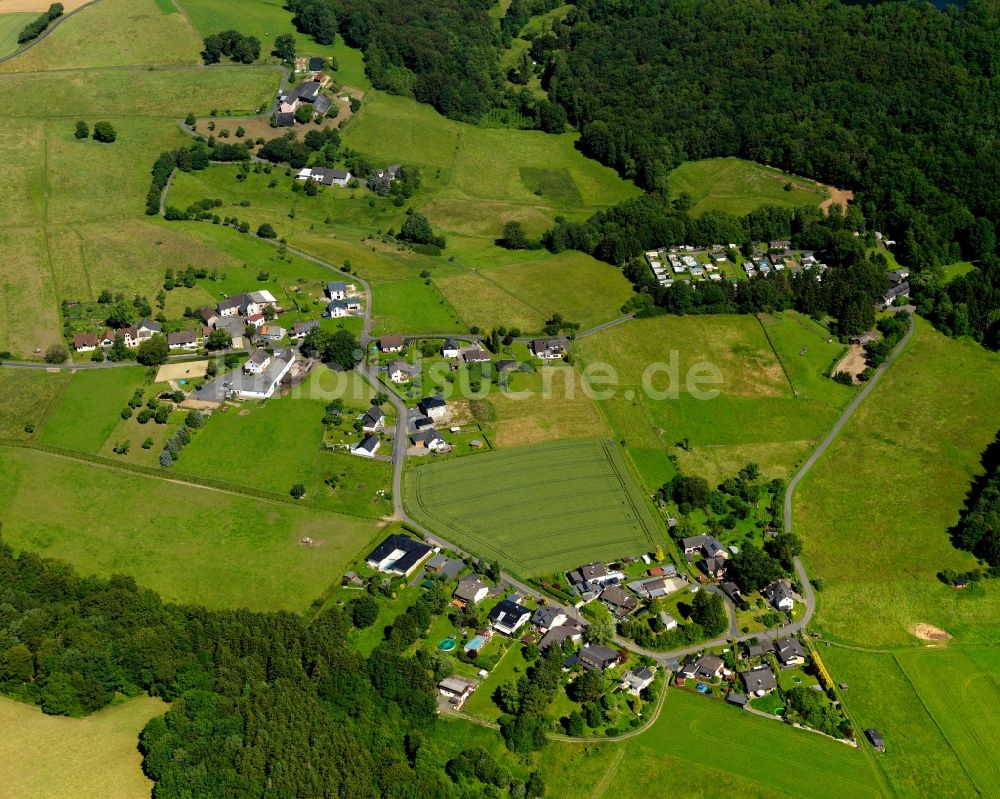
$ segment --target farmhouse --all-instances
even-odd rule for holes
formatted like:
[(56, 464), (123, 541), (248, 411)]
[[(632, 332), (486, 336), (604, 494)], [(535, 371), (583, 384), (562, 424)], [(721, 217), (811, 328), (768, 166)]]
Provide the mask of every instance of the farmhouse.
[(217, 306), (218, 315), (222, 317), (241, 316), (254, 316), (263, 312), (266, 307), (277, 308), (277, 301), (270, 292), (263, 290), (253, 292), (237, 294), (219, 302)]
[(440, 419), (446, 415), (447, 411), (447, 404), (445, 400), (437, 395), (433, 397), (426, 397), (421, 400), (418, 405), (419, 410), (427, 417), (435, 420)]
[(96, 349), (98, 345), (98, 338), (96, 334), (90, 333), (83, 333), (75, 336), (73, 340), (73, 346), (75, 351), (80, 352), (92, 351)]
[(482, 363), (490, 361), (490, 354), (480, 348), (472, 348), (467, 350), (463, 354), (463, 358), (466, 363)]
[(889, 307), (898, 297), (908, 298), (910, 293), (909, 283), (905, 281), (893, 286), (886, 292), (882, 295), (882, 306), (885, 308)]
[(384, 428), (385, 424), (385, 415), (379, 406), (373, 404), (362, 417), (362, 429), (366, 432), (375, 432)]
[(313, 330), (319, 329), (320, 323), (316, 320), (307, 320), (309, 321), (297, 322), (292, 326), (289, 336), (291, 340), (302, 340)]
[(724, 546), (714, 537), (710, 535), (701, 535), (682, 539), (682, 546), (683, 550), (686, 555), (694, 554), (699, 552), (706, 558), (720, 557), (724, 558), (728, 557), (728, 552)]
[(172, 350), (197, 348), (198, 344), (198, 337), (196, 331), (182, 331), (168, 334), (167, 340), (169, 349)]
[(381, 572), (407, 576), (413, 573), (417, 567), (431, 552), (432, 548), (424, 542), (398, 534), (394, 534), (389, 536), (367, 556), (366, 561), (368, 566)]
[(588, 670), (602, 672), (618, 663), (620, 658), (620, 652), (601, 645), (586, 645), (577, 653), (569, 659), (574, 662), (570, 665), (578, 663)]
[(799, 640), (790, 636), (774, 642), (774, 649), (776, 657), (781, 664), (786, 667), (804, 665), (806, 660), (806, 652)]
[(390, 380), (396, 383), (401, 383), (409, 381), (416, 372), (416, 367), (412, 366), (404, 361), (397, 360), (390, 363), (387, 368), (387, 373)]
[(270, 355), (265, 349), (258, 348), (252, 354), (248, 360), (242, 365), (245, 372), (256, 375), (262, 374), (269, 365), (271, 360)]
[(509, 599), (504, 599), (491, 610), (488, 617), (494, 629), (506, 635), (511, 635), (531, 617), (531, 610)]
[(532, 614), (531, 622), (543, 635), (553, 628), (561, 626), (568, 618), (563, 609), (558, 606), (541, 606)]
[(457, 358), (461, 352), (457, 342), (454, 338), (446, 338), (442, 347), (442, 356), (446, 358)]
[(536, 339), (531, 342), (530, 347), (531, 351), (534, 356), (543, 360), (557, 360), (562, 358), (566, 350), (566, 342), (562, 339)]
[(440, 694), (449, 700), (449, 704), (459, 710), (464, 703), (473, 692), (477, 684), (459, 677), (447, 677), (439, 682), (437, 686)]
[(404, 348), (404, 338), (400, 335), (387, 335), (381, 337), (379, 341), (379, 348), (381, 352), (388, 353), (401, 352)]
[(698, 657), (690, 654), (681, 665), (681, 674), (686, 677), (704, 680), (709, 680), (722, 676), (725, 671), (725, 665), (721, 658), (712, 654), (705, 654)]
[(352, 174), (348, 171), (338, 169), (315, 167), (310, 168), (303, 168), (296, 174), (296, 179), (304, 181), (311, 180), (322, 185), (345, 187), (351, 182)]
[(374, 457), (381, 444), (380, 439), (374, 435), (366, 435), (362, 440), (352, 447), (351, 454), (363, 457)]
[(550, 628), (543, 636), (538, 646), (541, 651), (546, 652), (552, 645), (561, 646), (566, 639), (578, 643), (582, 638), (582, 627), (575, 621), (568, 620), (567, 622), (561, 625)]
[(741, 679), (745, 687), (747, 694), (754, 694), (758, 696), (763, 696), (777, 689), (777, 681), (774, 673), (769, 666), (761, 665), (746, 671), (740, 674)]
[(794, 599), (785, 581), (779, 580), (770, 584), (761, 590), (761, 595), (776, 609), (780, 611), (790, 612), (793, 608), (794, 604)]
[(454, 598), (464, 603), (475, 605), (482, 601), (488, 596), (489, 588), (476, 574), (470, 574), (461, 578), (453, 594)]
[[(289, 349), (277, 349), (269, 357), (265, 351), (256, 351), (246, 363), (241, 371), (222, 375), (205, 384), (198, 393), (197, 398), (209, 401), (222, 401), (232, 396), (247, 399), (266, 399), (272, 396), (283, 378), (288, 374), (298, 357)], [(261, 361), (268, 358), (266, 365), (261, 366)], [(256, 353), (263, 352), (262, 356)]]
[(656, 673), (649, 667), (645, 667), (637, 671), (627, 670), (621, 677), (621, 689), (626, 692), (634, 696), (639, 696), (643, 690), (647, 688), (653, 681)]

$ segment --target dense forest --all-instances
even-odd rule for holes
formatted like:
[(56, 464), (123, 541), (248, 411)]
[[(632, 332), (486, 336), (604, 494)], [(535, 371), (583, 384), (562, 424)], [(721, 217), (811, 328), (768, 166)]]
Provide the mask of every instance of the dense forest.
[[(544, 790), (537, 778), (519, 782), (502, 763), (485, 770), (482, 753), (463, 753), (456, 768), (446, 768), (446, 754), (436, 738), (434, 686), (443, 662), (420, 650), (415, 658), (404, 654), (448, 600), (442, 589), (430, 590), (394, 622), (384, 639), (367, 659), (345, 643), (352, 624), (371, 624), (353, 607), (328, 609), (309, 623), (294, 614), (211, 610), (167, 604), (128, 577), (81, 578), (67, 564), (26, 553), (17, 556), (0, 541), (0, 692), (37, 705), (49, 714), (82, 715), (108, 706), (116, 697), (151, 693), (173, 703), (165, 716), (151, 719), (140, 737), (145, 771), (156, 783), (154, 797), (164, 799), (371, 797), (463, 799), (486, 796), (540, 796)], [(493, 785), (480, 783), (487, 770)]]

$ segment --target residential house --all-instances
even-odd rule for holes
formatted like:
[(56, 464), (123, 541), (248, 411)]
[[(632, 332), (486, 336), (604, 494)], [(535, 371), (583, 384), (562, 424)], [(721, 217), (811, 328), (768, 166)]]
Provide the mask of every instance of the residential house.
[(175, 350), (198, 348), (198, 336), (195, 331), (187, 330), (168, 334), (167, 339), (169, 350)]
[(437, 686), (440, 694), (448, 699), (450, 704), (456, 709), (460, 709), (464, 703), (476, 688), (477, 683), (458, 677), (448, 677), (440, 681)]
[(356, 297), (347, 297), (343, 302), (349, 313), (358, 313), (361, 309), (361, 301)]
[(777, 689), (777, 681), (774, 673), (768, 665), (760, 665), (749, 670), (740, 673), (740, 676), (748, 695), (751, 694), (758, 696), (763, 696)]
[(404, 340), (402, 335), (387, 335), (381, 337), (379, 341), (379, 348), (381, 352), (388, 353), (401, 352), (404, 348)]
[(620, 585), (611, 585), (603, 590), (600, 596), (600, 601), (608, 607), (617, 618), (621, 618), (632, 612), (638, 606), (638, 601), (635, 596), (624, 591)]
[(308, 60), (308, 72), (315, 73), (321, 71), (325, 66), (325, 59), (318, 57), (310, 57)]
[(276, 309), (278, 304), (276, 299), (268, 290), (241, 293), (220, 301), (217, 306), (218, 315), (222, 317), (241, 316), (255, 316), (264, 312), (265, 308), (270, 307)]
[(347, 290), (346, 283), (342, 281), (331, 281), (326, 284), (325, 295), (331, 300), (344, 300), (347, 295)]
[(886, 292), (882, 295), (882, 306), (885, 308), (889, 307), (898, 297), (907, 298), (911, 295), (908, 281), (905, 281), (893, 286)]
[(494, 629), (506, 635), (511, 635), (531, 617), (531, 610), (509, 599), (504, 599), (491, 610), (488, 617)]
[(785, 581), (779, 580), (770, 584), (761, 590), (761, 594), (776, 610), (787, 612), (791, 612), (794, 606), (794, 600), (791, 592)]
[(245, 399), (266, 399), (271, 397), (297, 360), (296, 354), (291, 349), (276, 349), (271, 355), (266, 366), (257, 371), (253, 365), (249, 370), (245, 366), (240, 372), (224, 374), (207, 383), (198, 391), (197, 398), (212, 401), (222, 401), (233, 396)]
[(574, 663), (578, 663), (588, 670), (602, 672), (618, 664), (620, 657), (620, 652), (601, 645), (585, 645), (575, 656)]
[(806, 661), (807, 655), (805, 648), (797, 638), (790, 636), (778, 640), (774, 642), (774, 651), (777, 658), (781, 665), (787, 667), (804, 665)]
[(682, 539), (682, 547), (685, 554), (692, 554), (700, 552), (706, 558), (712, 558), (719, 557), (726, 558), (729, 554), (725, 547), (714, 537), (710, 535), (701, 535)]
[[(304, 181), (311, 180), (322, 185), (345, 187), (351, 182), (352, 175), (349, 171), (331, 168), (314, 167), (300, 169), (295, 179)], [(329, 107), (329, 103), (322, 103), (324, 110), (320, 111), (319, 106), (316, 110), (323, 114)], [(321, 104), (318, 100), (317, 106)]]
[(437, 451), (446, 447), (447, 443), (439, 433), (433, 428), (410, 435), (410, 441), (414, 446), (432, 451)]
[(486, 599), (489, 593), (489, 586), (484, 583), (477, 574), (469, 574), (460, 579), (453, 595), (453, 597), (467, 604), (476, 605)]
[(433, 397), (426, 397), (422, 399), (418, 405), (419, 410), (424, 413), (426, 417), (436, 420), (440, 419), (446, 415), (447, 411), (447, 404), (445, 400), (437, 395)]
[(457, 341), (453, 338), (446, 338), (442, 347), (442, 356), (446, 358), (455, 358), (459, 357), (460, 349)]
[(678, 627), (678, 620), (665, 611), (661, 611), (659, 615), (660, 620), (663, 625), (665, 630), (669, 631)]
[(369, 434), (351, 448), (351, 454), (363, 457), (373, 458), (381, 445), (381, 441), (378, 436)]
[(739, 586), (734, 582), (728, 581), (723, 583), (721, 587), (723, 592), (733, 603), (738, 605), (742, 603), (742, 595)]
[(96, 350), (99, 341), (97, 335), (92, 333), (84, 333), (74, 336), (73, 343), (74, 350), (77, 352), (84, 352)]
[(280, 110), (275, 116), (275, 127), (292, 127), (295, 121), (294, 116), (294, 112), (290, 111), (284, 111)]
[(714, 654), (705, 654), (700, 656), (690, 655), (683, 662), (681, 668), (681, 674), (686, 677), (702, 680), (710, 680), (722, 676), (725, 671), (725, 666), (723, 660)]
[(115, 332), (109, 329), (106, 329), (98, 338), (98, 345), (102, 347), (109, 347), (113, 345), (115, 340)]
[(744, 650), (746, 658), (761, 657), (765, 656), (773, 650), (773, 646), (772, 642), (768, 640), (764, 640), (756, 643), (744, 642)]
[(387, 370), (388, 377), (392, 382), (399, 383), (408, 382), (417, 372), (417, 367), (400, 360), (395, 360), (388, 365)]
[(655, 578), (643, 581), (633, 581), (628, 584), (628, 588), (637, 594), (648, 599), (654, 599), (666, 596), (674, 590), (674, 580), (662, 577)]
[(479, 348), (473, 348), (463, 352), (463, 360), (467, 363), (481, 363), (490, 361), (490, 356), (488, 352)]
[(247, 327), (252, 327), (258, 330), (264, 326), (266, 322), (266, 316), (262, 313), (257, 313), (246, 317), (246, 322)]
[(365, 558), (368, 566), (380, 572), (408, 576), (414, 572), (419, 564), (432, 552), (432, 548), (424, 542), (399, 534), (392, 534), (385, 539)]
[(361, 421), (363, 430), (369, 433), (376, 432), (384, 428), (385, 424), (385, 415), (379, 406), (373, 404), (362, 417)]
[(293, 340), (302, 340), (313, 330), (319, 329), (320, 325), (319, 321), (315, 320), (308, 320), (301, 322), (297, 322), (292, 326), (289, 338)]
[(634, 696), (639, 696), (641, 692), (651, 685), (655, 677), (655, 672), (649, 667), (645, 667), (636, 671), (630, 669), (621, 675), (621, 686), (622, 690)]
[(560, 626), (567, 621), (568, 617), (562, 608), (556, 605), (545, 605), (536, 609), (531, 619), (532, 623), (543, 635), (553, 628)]
[(275, 343), (280, 341), (287, 336), (287, 332), (284, 328), (271, 324), (267, 325), (263, 325), (259, 328), (254, 337), (257, 342), (262, 344)]
[(543, 360), (557, 360), (562, 358), (566, 351), (567, 347), (565, 340), (561, 339), (537, 339), (531, 341), (530, 346), (531, 351), (534, 356)]
[(414, 431), (423, 431), (434, 427), (434, 420), (428, 417), (418, 415), (411, 419), (411, 423)]
[(440, 573), (448, 563), (449, 559), (444, 554), (437, 553), (428, 561), (425, 567), (425, 573), (436, 574)]
[(892, 285), (898, 285), (906, 281), (910, 275), (910, 271), (903, 268), (901, 268), (888, 272), (889, 279)]
[(348, 316), (348, 309), (346, 303), (338, 299), (334, 299), (328, 303), (322, 315), (327, 318), (340, 318)]
[(668, 564), (666, 565), (658, 565), (647, 570), (647, 575), (651, 577), (671, 577), (677, 574), (676, 567), (672, 564)]
[(266, 350), (259, 348), (253, 352), (248, 360), (242, 365), (245, 372), (256, 375), (262, 374), (269, 365), (271, 360), (270, 355)]
[(583, 628), (576, 622), (568, 619), (564, 624), (552, 627), (545, 633), (538, 644), (539, 648), (542, 652), (546, 652), (552, 645), (561, 646), (565, 640), (569, 640), (573, 642), (579, 642), (582, 638)]

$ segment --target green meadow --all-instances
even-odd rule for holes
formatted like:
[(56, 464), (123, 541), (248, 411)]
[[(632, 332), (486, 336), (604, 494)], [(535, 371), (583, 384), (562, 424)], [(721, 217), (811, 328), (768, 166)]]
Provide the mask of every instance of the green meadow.
[[(28, 440), (42, 429), (50, 413), (73, 378), (68, 372), (49, 373), (39, 370), (0, 368), (0, 438), (10, 440)], [(36, 432), (31, 434), (24, 429), (29, 425), (33, 425)]]
[[(375, 522), (282, 503), (275, 503), (101, 467), (37, 451), (4, 448), (0, 455), (0, 479), (5, 488), (0, 499), (0, 516), (4, 521), (4, 540), (17, 550), (30, 550), (69, 561), (83, 574), (129, 574), (170, 601), (193, 603), (215, 608), (246, 607), (255, 610), (303, 611), (337, 579), (346, 565), (379, 534)], [(316, 545), (303, 547), (299, 539), (311, 537)], [(44, 486), (45, 502), (40, 502), (39, 486)]]
[(75, 374), (49, 415), (39, 438), (41, 442), (49, 445), (96, 454), (121, 419), (120, 413), (137, 388), (144, 386), (145, 367), (82, 370)]
[[(828, 188), (812, 181), (783, 173), (779, 170), (736, 158), (717, 158), (683, 163), (670, 173), (667, 183), (672, 197), (685, 193), (691, 198), (691, 212), (696, 215), (711, 210), (720, 210), (736, 215), (744, 215), (763, 205), (775, 205), (792, 208), (808, 205), (817, 206), (829, 197)], [(789, 183), (793, 186), (790, 192), (784, 188)]]

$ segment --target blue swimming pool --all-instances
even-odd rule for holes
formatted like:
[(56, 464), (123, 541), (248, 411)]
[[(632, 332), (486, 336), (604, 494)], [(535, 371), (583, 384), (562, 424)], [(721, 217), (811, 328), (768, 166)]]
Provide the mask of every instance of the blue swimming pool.
[(476, 635), (465, 644), (464, 649), (466, 652), (480, 649), (486, 642), (486, 638), (480, 635)]

